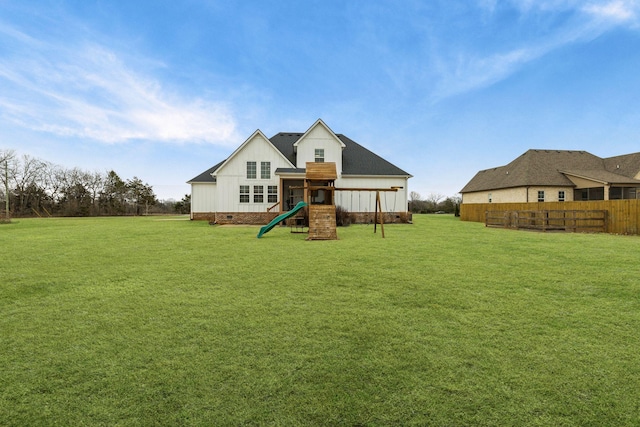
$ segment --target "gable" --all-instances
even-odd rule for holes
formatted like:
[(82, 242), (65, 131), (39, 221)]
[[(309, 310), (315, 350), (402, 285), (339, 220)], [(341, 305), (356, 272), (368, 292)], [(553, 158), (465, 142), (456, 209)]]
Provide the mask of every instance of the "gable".
[(238, 173), (242, 174), (247, 161), (258, 161), (275, 160), (287, 166), (293, 166), (289, 161), (280, 151), (276, 149), (270, 141), (260, 130), (256, 130), (253, 134), (220, 165), (212, 174), (214, 177), (220, 174), (228, 173), (227, 169), (235, 169), (235, 171), (230, 173)]
[(337, 144), (341, 149), (345, 147), (344, 143), (337, 136), (320, 118), (294, 143), (294, 150), (297, 151), (298, 147), (309, 141), (323, 141), (327, 145), (332, 145)]
[(296, 154), (296, 163), (298, 168), (303, 168), (307, 162), (315, 162), (317, 150), (321, 151), (324, 162), (331, 162), (336, 163), (336, 167), (338, 171), (342, 171), (342, 151), (345, 147), (344, 143), (340, 140), (336, 134), (330, 129), (319, 119), (295, 142), (293, 147)]

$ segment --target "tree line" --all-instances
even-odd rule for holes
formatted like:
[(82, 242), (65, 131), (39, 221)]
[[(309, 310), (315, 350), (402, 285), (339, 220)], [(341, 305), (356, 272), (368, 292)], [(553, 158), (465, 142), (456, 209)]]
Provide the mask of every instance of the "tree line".
[(89, 172), (76, 167), (70, 169), (27, 155), (18, 156), (13, 150), (0, 150), (0, 180), (2, 184), (0, 190), (0, 198), (3, 202), (0, 210), (5, 210), (8, 202), (10, 215), (15, 217), (34, 216), (88, 216), (111, 215), (139, 215), (153, 213), (168, 213), (189, 211), (188, 195), (179, 202), (159, 202), (152, 187), (137, 177), (124, 180), (113, 170), (106, 172)]
[(410, 192), (409, 209), (411, 213), (452, 213), (459, 217), (459, 209), (461, 201), (461, 198), (456, 196), (452, 197), (445, 197), (444, 195), (437, 193), (432, 193), (424, 199), (418, 192)]

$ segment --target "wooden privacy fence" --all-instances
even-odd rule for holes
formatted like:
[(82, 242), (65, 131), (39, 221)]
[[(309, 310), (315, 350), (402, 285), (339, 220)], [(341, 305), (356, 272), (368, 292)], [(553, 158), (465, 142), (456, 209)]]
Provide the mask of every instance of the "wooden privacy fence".
[[(568, 202), (544, 202), (522, 203), (501, 203), (461, 204), (460, 215), (462, 221), (487, 222), (487, 211), (492, 218), (506, 215), (506, 212), (553, 212), (556, 217), (556, 210), (571, 218), (571, 212), (575, 211), (576, 219), (585, 217), (587, 211), (602, 211), (606, 212), (604, 231), (610, 233), (636, 235), (640, 234), (640, 199), (628, 200), (592, 201)], [(570, 222), (565, 219), (564, 223), (570, 226), (568, 231), (572, 231)], [(578, 223), (593, 225), (583, 222), (581, 218)], [(580, 214), (576, 212), (585, 212), (585, 214)], [(597, 231), (593, 229), (583, 231)]]
[(607, 232), (607, 211), (601, 210), (543, 210), (541, 211), (486, 211), (485, 216), (485, 226), (494, 226), (498, 227), (544, 231), (598, 232)]

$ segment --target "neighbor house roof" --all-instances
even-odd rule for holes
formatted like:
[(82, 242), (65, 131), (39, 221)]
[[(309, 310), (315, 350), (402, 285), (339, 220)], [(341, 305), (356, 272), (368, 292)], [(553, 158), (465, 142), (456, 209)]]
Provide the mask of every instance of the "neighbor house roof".
[(640, 173), (640, 152), (630, 154), (612, 157), (603, 159), (607, 170), (630, 178), (637, 178)]
[[(338, 138), (345, 146), (342, 152), (342, 175), (385, 176), (406, 176), (411, 177), (411, 175), (342, 134), (335, 134)], [(276, 149), (294, 165), (296, 165), (296, 155), (294, 145), (305, 133), (281, 132), (268, 139)], [(219, 167), (225, 163), (226, 159), (189, 181), (187, 183), (198, 182), (215, 182), (211, 174), (216, 171)], [(279, 168), (275, 172), (296, 173), (305, 174), (305, 168)]]
[(563, 150), (551, 150), (531, 149), (526, 152), (505, 166), (479, 171), (460, 192), (463, 193), (528, 186), (561, 186), (574, 187), (573, 183), (566, 175), (570, 175), (611, 184), (632, 184), (640, 182), (632, 178), (635, 174), (621, 174), (608, 166), (617, 162), (624, 165), (625, 171), (631, 171), (635, 168), (636, 174), (640, 169), (640, 156), (630, 155), (607, 159), (603, 159), (585, 151)]
[(612, 184), (640, 184), (640, 181), (628, 177), (604, 170), (563, 170), (562, 173), (566, 175), (572, 176), (598, 182), (609, 185)]

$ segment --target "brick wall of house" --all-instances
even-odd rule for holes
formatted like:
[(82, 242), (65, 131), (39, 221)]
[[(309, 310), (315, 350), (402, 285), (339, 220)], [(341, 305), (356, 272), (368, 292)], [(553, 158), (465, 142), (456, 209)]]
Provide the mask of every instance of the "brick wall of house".
[[(218, 224), (237, 224), (264, 225), (268, 223), (279, 214), (276, 212), (211, 212), (207, 213), (192, 213), (192, 220), (204, 220)], [(412, 215), (408, 212), (384, 212), (384, 223), (409, 223), (412, 219)], [(364, 224), (373, 223), (374, 219), (374, 212), (351, 212), (350, 215), (352, 222), (358, 224)]]
[[(412, 218), (412, 214), (408, 212), (385, 212), (383, 217), (384, 223), (407, 223), (411, 222)], [(369, 224), (374, 222), (374, 216), (375, 216), (373, 212), (351, 212), (350, 215), (352, 222), (358, 224)], [(379, 212), (378, 216), (379, 218), (381, 214)]]
[(204, 213), (200, 212), (202, 213), (192, 213), (191, 215), (191, 219), (194, 220), (200, 220), (205, 221), (214, 222), (216, 214), (213, 212)]
[(215, 215), (215, 223), (220, 225), (227, 224), (237, 224), (260, 225), (265, 225), (275, 218), (279, 214), (276, 212), (217, 212)]

